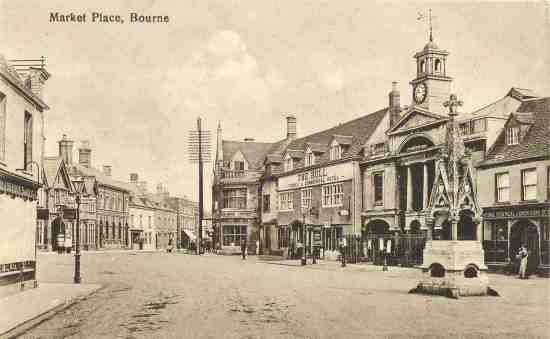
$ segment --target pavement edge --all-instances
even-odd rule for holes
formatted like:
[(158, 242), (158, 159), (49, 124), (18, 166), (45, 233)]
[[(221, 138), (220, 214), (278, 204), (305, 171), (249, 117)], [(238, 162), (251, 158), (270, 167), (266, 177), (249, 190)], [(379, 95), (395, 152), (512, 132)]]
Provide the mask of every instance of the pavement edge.
[(88, 293), (72, 298), (67, 301), (56, 306), (40, 314), (17, 325), (4, 333), (0, 333), (0, 338), (4, 338), (9, 339), (17, 338), (46, 321), (50, 319), (59, 313), (69, 308), (77, 303), (82, 301), (92, 296), (103, 289), (106, 285), (102, 285), (97, 288), (93, 290)]

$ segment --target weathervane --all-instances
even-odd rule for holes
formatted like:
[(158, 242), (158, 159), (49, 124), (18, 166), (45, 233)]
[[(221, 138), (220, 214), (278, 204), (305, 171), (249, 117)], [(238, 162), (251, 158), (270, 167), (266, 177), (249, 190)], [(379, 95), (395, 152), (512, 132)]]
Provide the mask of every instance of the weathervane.
[[(428, 16), (429, 22), (429, 41), (432, 42), (433, 40), (433, 34), (432, 15), (432, 11), (430, 7)], [(425, 14), (421, 12), (418, 12), (418, 15), (417, 20), (421, 20), (425, 19)]]

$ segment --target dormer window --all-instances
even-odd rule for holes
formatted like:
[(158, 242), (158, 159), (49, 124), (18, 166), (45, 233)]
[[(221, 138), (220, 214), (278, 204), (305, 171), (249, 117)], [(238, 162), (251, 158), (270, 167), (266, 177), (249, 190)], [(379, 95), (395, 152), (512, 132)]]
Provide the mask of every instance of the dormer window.
[(331, 145), (330, 150), (330, 160), (337, 160), (341, 158), (341, 154), (342, 152), (341, 147), (337, 142), (333, 142)]
[(519, 142), (519, 127), (508, 127), (506, 131), (506, 141), (507, 145), (517, 145)]
[(305, 166), (310, 166), (315, 164), (315, 156), (311, 150), (309, 148), (306, 152), (305, 159)]
[(244, 161), (234, 161), (234, 170), (239, 171), (243, 171), (245, 170), (245, 166)]
[(284, 170), (287, 171), (291, 171), (293, 168), (293, 160), (291, 156), (289, 155), (287, 155), (284, 162)]

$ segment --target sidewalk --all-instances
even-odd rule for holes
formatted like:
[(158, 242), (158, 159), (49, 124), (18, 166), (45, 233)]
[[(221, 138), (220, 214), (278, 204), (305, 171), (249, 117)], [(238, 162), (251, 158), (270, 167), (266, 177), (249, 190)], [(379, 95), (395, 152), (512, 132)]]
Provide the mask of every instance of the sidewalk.
[[(131, 249), (104, 249), (102, 250), (81, 250), (81, 255), (92, 254), (118, 253), (147, 253), (166, 252), (166, 249), (145, 249), (141, 250)], [(74, 255), (75, 251), (74, 250), (69, 253), (58, 254), (58, 252), (50, 251), (38, 251), (38, 255)]]
[[(347, 263), (345, 267), (341, 267), (341, 262), (332, 260), (317, 260), (317, 264), (312, 264), (312, 259), (308, 259), (305, 268), (313, 269), (336, 270), (340, 269), (343, 270), (352, 270), (368, 272), (375, 271), (383, 271), (383, 266), (375, 265), (368, 263), (359, 263), (353, 264)], [(301, 267), (301, 260), (263, 260), (259, 259), (258, 263), (277, 265), (288, 266)], [(388, 271), (397, 272), (409, 272), (414, 273), (419, 272), (419, 268), (410, 267), (388, 266)]]
[(100, 289), (101, 285), (86, 284), (40, 283), (38, 288), (32, 289), (2, 298), (0, 298), (0, 338), (6, 338), (15, 337), (66, 308)]

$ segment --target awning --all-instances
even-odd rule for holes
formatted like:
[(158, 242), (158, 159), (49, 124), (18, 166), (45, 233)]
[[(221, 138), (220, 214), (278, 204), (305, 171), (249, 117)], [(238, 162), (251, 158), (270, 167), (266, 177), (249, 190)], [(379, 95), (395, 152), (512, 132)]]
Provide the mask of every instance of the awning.
[(196, 238), (196, 236), (191, 231), (187, 230), (183, 229), (185, 230), (183, 230), (185, 234), (189, 237), (190, 240), (195, 240)]

